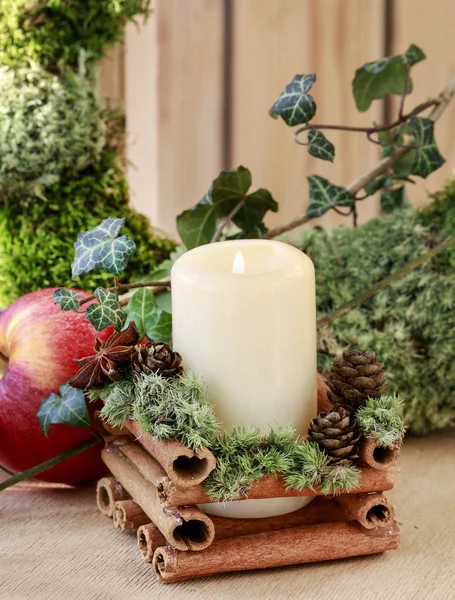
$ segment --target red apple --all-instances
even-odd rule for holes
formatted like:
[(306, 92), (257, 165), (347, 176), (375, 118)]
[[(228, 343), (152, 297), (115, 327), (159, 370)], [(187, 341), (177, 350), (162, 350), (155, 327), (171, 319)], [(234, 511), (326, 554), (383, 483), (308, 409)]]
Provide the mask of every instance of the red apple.
[[(79, 313), (62, 311), (59, 305), (53, 303), (53, 289), (44, 289), (25, 295), (12, 304), (0, 314), (0, 351), (8, 360), (0, 370), (0, 464), (16, 471), (22, 471), (58, 455), (89, 440), (93, 435), (89, 430), (62, 425), (51, 425), (49, 437), (45, 437), (40, 428), (36, 414), (43, 400), (53, 392), (58, 392), (60, 386), (79, 370), (74, 360), (94, 353), (95, 336), (105, 340), (112, 332), (112, 328), (97, 333), (91, 324)], [(76, 483), (100, 477), (106, 470), (100, 459), (100, 446), (98, 445), (42, 473), (39, 478), (46, 481), (69, 483)]]

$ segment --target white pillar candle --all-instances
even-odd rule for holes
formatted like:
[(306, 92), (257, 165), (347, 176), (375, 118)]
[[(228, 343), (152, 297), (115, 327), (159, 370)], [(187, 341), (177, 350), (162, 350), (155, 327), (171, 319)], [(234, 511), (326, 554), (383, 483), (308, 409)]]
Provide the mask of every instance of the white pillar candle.
[[(183, 357), (185, 366), (201, 376), (208, 386), (210, 399), (225, 430), (229, 431), (236, 425), (256, 425), (264, 432), (291, 424), (304, 436), (311, 420), (317, 414), (315, 277), (312, 261), (298, 249), (280, 242), (261, 240), (239, 240), (201, 246), (188, 252), (177, 260), (172, 270), (173, 346)], [(309, 502), (308, 497), (264, 500), (252, 500), (205, 506), (207, 512), (240, 518), (273, 516), (295, 510)]]

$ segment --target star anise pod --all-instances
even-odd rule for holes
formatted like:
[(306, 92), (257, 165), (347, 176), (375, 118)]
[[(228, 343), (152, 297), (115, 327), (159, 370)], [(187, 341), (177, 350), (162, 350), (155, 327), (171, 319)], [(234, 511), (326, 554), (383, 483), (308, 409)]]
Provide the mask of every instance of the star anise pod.
[(74, 361), (79, 365), (80, 369), (67, 383), (75, 388), (84, 390), (97, 389), (102, 388), (106, 380), (115, 381), (121, 379), (121, 368), (123, 365), (130, 364), (132, 355), (135, 353), (135, 345), (139, 342), (140, 336), (135, 324), (132, 320), (124, 331), (119, 332), (115, 332), (104, 342), (96, 337), (95, 346), (96, 355), (87, 357)]

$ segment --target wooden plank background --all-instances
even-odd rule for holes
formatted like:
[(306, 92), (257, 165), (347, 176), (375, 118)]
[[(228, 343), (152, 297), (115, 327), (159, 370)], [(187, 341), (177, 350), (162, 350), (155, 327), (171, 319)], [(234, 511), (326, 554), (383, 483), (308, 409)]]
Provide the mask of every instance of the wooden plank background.
[[(175, 215), (198, 202), (221, 169), (245, 165), (252, 171), (254, 187), (268, 187), (280, 205), (280, 213), (269, 218), (269, 226), (277, 225), (305, 210), (308, 201), (306, 176), (317, 173), (340, 185), (348, 184), (378, 160), (379, 150), (361, 133), (327, 132), (337, 151), (334, 164), (318, 161), (292, 141), (292, 130), (281, 121), (272, 120), (267, 113), (274, 100), (296, 73), (317, 73), (317, 80), (313, 89), (318, 108), (315, 123), (367, 124), (384, 119), (384, 103), (376, 101), (367, 113), (359, 114), (352, 98), (351, 83), (355, 68), (388, 53), (401, 53), (412, 43), (419, 44), (429, 59), (413, 68), (414, 91), (407, 101), (408, 108), (440, 92), (455, 71), (453, 32), (455, 24), (455, 5), (452, 0), (440, 0), (436, 3), (419, 0), (231, 0), (156, 0), (154, 12), (145, 26), (129, 25), (124, 47), (117, 48), (104, 62), (101, 75), (104, 90), (112, 102), (125, 101), (127, 117), (127, 141), (128, 175), (134, 207), (151, 217), (154, 225), (175, 236)], [(436, 129), (436, 138), (447, 163), (442, 168), (410, 189), (412, 201), (420, 205), (428, 199), (427, 190), (437, 190), (452, 174), (455, 162), (455, 108), (451, 106)], [(378, 213), (377, 199), (368, 199), (361, 207), (360, 221), (365, 220)], [(347, 221), (333, 212), (321, 220), (324, 225), (333, 226)]]

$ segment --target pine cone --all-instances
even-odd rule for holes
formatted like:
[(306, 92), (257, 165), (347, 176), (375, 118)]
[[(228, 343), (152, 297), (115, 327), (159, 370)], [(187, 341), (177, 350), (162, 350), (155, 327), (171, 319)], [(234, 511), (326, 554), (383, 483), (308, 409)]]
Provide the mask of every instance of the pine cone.
[(135, 371), (149, 375), (152, 373), (157, 373), (164, 377), (168, 378), (179, 377), (183, 372), (183, 367), (181, 366), (182, 358), (180, 354), (172, 351), (170, 347), (165, 342), (153, 342), (138, 347), (136, 352), (132, 359), (132, 365)]
[(329, 399), (335, 407), (342, 407), (349, 411), (355, 412), (358, 408), (365, 405), (368, 398), (379, 398), (387, 387), (383, 384), (386, 374), (381, 363), (376, 362), (376, 355), (373, 351), (354, 350), (343, 353), (342, 358), (335, 361), (327, 382), (329, 387), (328, 394)]
[(338, 464), (346, 460), (354, 460), (358, 458), (358, 442), (361, 434), (357, 431), (355, 419), (352, 414), (340, 407), (325, 411), (319, 413), (318, 417), (312, 420), (308, 432), (309, 438), (319, 444), (329, 457), (332, 464)]

